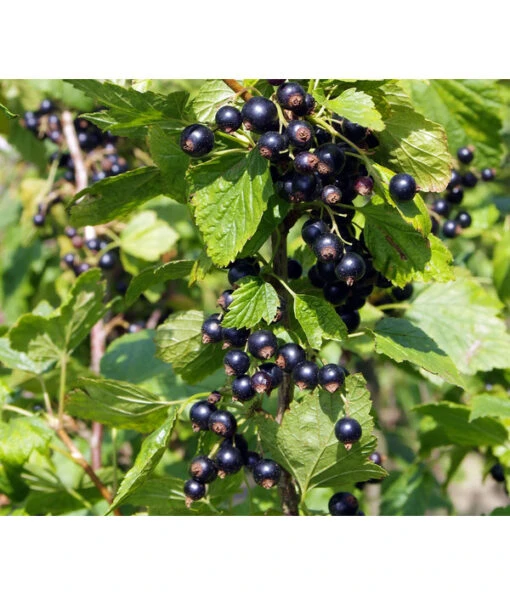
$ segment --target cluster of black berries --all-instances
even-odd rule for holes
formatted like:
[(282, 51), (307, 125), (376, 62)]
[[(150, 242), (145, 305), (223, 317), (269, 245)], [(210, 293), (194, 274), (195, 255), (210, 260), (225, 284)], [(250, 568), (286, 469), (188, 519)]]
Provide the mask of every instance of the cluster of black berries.
[[(70, 268), (78, 276), (89, 270), (93, 266), (97, 266), (106, 271), (114, 269), (118, 262), (118, 258), (115, 249), (108, 250), (108, 239), (95, 237), (86, 239), (73, 226), (67, 226), (64, 230), (65, 235), (70, 238), (73, 246), (81, 255), (75, 252), (67, 252), (62, 258), (62, 262)], [(89, 261), (94, 261), (94, 265), (91, 265)]]
[(470, 146), (460, 148), (457, 152), (457, 157), (460, 167), (452, 171), (451, 179), (443, 196), (436, 198), (431, 206), (432, 231), (436, 236), (441, 231), (444, 238), (455, 238), (462, 230), (471, 226), (472, 220), (471, 215), (465, 210), (460, 210), (459, 206), (463, 200), (465, 191), (474, 188), (480, 179), (486, 182), (494, 180), (496, 171), (492, 168), (484, 168), (478, 174), (464, 166), (470, 165), (474, 158), (474, 148)]

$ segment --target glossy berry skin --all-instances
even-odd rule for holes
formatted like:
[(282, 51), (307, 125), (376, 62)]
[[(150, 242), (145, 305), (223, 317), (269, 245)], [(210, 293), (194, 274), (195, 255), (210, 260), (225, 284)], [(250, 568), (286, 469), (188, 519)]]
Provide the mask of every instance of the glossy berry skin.
[(270, 363), (264, 363), (259, 366), (259, 370), (269, 374), (271, 381), (271, 389), (278, 387), (281, 383), (283, 379), (283, 373), (281, 369), (276, 364)]
[(276, 130), (278, 127), (278, 116), (277, 109), (274, 103), (265, 97), (255, 96), (248, 100), (243, 106), (241, 113), (242, 119), (245, 129), (259, 133), (266, 132), (270, 130)]
[(295, 171), (302, 174), (313, 174), (317, 168), (319, 161), (315, 154), (307, 151), (302, 152), (297, 154), (294, 159), (294, 163), (293, 163)]
[(467, 228), (471, 226), (472, 220), (472, 219), (468, 212), (464, 211), (460, 211), (457, 215), (455, 220), (459, 224), (461, 228)]
[(496, 463), (491, 467), (490, 472), (491, 475), (493, 479), (497, 482), (501, 483), (505, 482), (505, 478), (504, 469), (502, 465), (500, 463)]
[(208, 428), (213, 432), (225, 438), (230, 438), (235, 434), (237, 427), (237, 423), (234, 416), (229, 411), (221, 410), (216, 410), (211, 413), (208, 420)]
[(350, 287), (357, 281), (358, 281), (366, 274), (366, 264), (362, 256), (361, 256), (355, 252), (347, 252), (340, 260), (335, 268), (335, 272), (339, 280), (343, 281)]
[(381, 454), (377, 452), (373, 452), (368, 457), (371, 462), (380, 466), (382, 466), (382, 458)]
[(233, 290), (225, 290), (221, 295), (219, 299), (218, 297), (217, 303), (224, 311), (228, 311), (229, 306), (230, 306), (233, 301), (234, 298), (232, 296)]
[(192, 459), (189, 469), (189, 473), (192, 478), (193, 479), (203, 484), (209, 483), (215, 480), (217, 476), (217, 470), (215, 462), (211, 459), (204, 455), (200, 455)]
[(326, 204), (331, 206), (341, 201), (342, 195), (341, 189), (334, 185), (326, 185), (323, 189), (321, 195), (321, 200)]
[(345, 137), (356, 144), (360, 143), (366, 136), (368, 132), (366, 128), (358, 124), (344, 118), (342, 122), (342, 131)]
[(191, 501), (195, 501), (199, 500), (205, 496), (206, 492), (206, 487), (203, 483), (199, 482), (194, 479), (190, 479), (185, 482), (184, 487), (184, 491), (188, 507), (191, 503)]
[(252, 375), (251, 380), (251, 386), (254, 392), (258, 394), (265, 393), (269, 395), (273, 387), (271, 375), (267, 372), (262, 370), (258, 370)]
[(357, 499), (353, 494), (346, 492), (338, 492), (331, 497), (328, 504), (329, 513), (333, 516), (354, 516), (358, 513), (359, 504)]
[(208, 430), (209, 419), (212, 413), (217, 410), (215, 406), (206, 400), (202, 400), (194, 403), (190, 410), (190, 420), (192, 424), (193, 431), (203, 431)]
[(273, 356), (277, 349), (277, 340), (275, 335), (271, 331), (263, 330), (258, 330), (251, 334), (248, 340), (247, 347), (250, 354), (259, 359), (268, 359)]
[(36, 213), (33, 217), (32, 222), (33, 220), (33, 224), (37, 227), (41, 227), (44, 226), (46, 220), (44, 214), (40, 213)]
[(442, 229), (443, 235), (447, 238), (454, 238), (458, 235), (457, 226), (457, 222), (453, 220), (447, 220), (443, 225)]
[(417, 189), (415, 180), (410, 174), (400, 173), (392, 177), (389, 184), (389, 191), (392, 198), (397, 201), (409, 201), (413, 199), (416, 193)]
[(319, 273), (324, 280), (328, 283), (337, 283), (338, 279), (336, 276), (335, 269), (336, 265), (335, 261), (320, 262), (320, 260), (317, 264), (317, 268)]
[(75, 265), (76, 255), (73, 253), (68, 253), (64, 255), (63, 258), (64, 263), (70, 267), (73, 267), (74, 263)]
[(335, 261), (341, 257), (342, 253), (342, 243), (336, 235), (332, 233), (326, 233), (318, 237), (313, 246), (313, 250), (318, 260), (322, 262)]
[(254, 481), (260, 486), (266, 489), (269, 489), (275, 486), (279, 483), (281, 475), (281, 468), (275, 461), (268, 459), (262, 459), (254, 465), (252, 470)]
[(296, 365), (305, 361), (306, 357), (305, 350), (300, 345), (293, 343), (287, 343), (279, 348), (276, 359), (276, 365), (285, 372), (289, 373), (292, 372)]
[(345, 301), (347, 297), (349, 292), (349, 288), (345, 283), (337, 282), (331, 283), (326, 283), (323, 288), (323, 293), (325, 300), (332, 304), (337, 306), (341, 304)]
[(91, 238), (87, 240), (86, 240), (85, 244), (88, 249), (93, 252), (98, 252), (101, 248), (100, 244), (100, 240), (96, 237), (95, 238)]
[(312, 285), (320, 289), (325, 287), (326, 282), (320, 274), (317, 265), (313, 265), (309, 270), (307, 274), (309, 280)]
[(232, 106), (222, 106), (217, 112), (215, 116), (215, 121), (218, 128), (223, 131), (227, 133), (231, 133), (237, 130), (241, 127), (242, 123), (242, 119), (241, 112), (236, 108)]
[(241, 348), (245, 345), (250, 333), (249, 329), (243, 328), (239, 329), (231, 327), (233, 328), (222, 328), (222, 332), (223, 348), (236, 347)]
[(462, 182), (462, 177), (460, 173), (456, 170), (452, 170), (451, 177), (447, 187), (448, 190), (454, 187), (459, 186)]
[(467, 164), (471, 163), (474, 157), (474, 153), (471, 148), (467, 147), (462, 147), (458, 149), (457, 153), (457, 157), (460, 162), (464, 164)]
[(236, 473), (241, 470), (243, 463), (243, 457), (241, 451), (231, 444), (225, 443), (219, 450), (215, 458), (215, 462), (219, 472), (218, 474), (221, 478), (227, 475)]
[(413, 285), (410, 283), (401, 288), (397, 287), (392, 288), (391, 292), (393, 297), (398, 301), (404, 301), (408, 299), (412, 296), (413, 292)]
[(278, 86), (285, 82), (286, 79), (266, 79), (269, 84), (274, 86)]
[(252, 385), (250, 376), (246, 375), (242, 375), (235, 378), (232, 383), (232, 400), (237, 401), (245, 402), (249, 401), (253, 399), (256, 393)]
[(301, 390), (313, 390), (318, 384), (318, 377), (319, 367), (314, 363), (306, 360), (294, 366), (292, 373), (292, 378), (297, 387)]
[(345, 308), (341, 306), (335, 309), (340, 316), (347, 328), (348, 333), (352, 333), (359, 327), (361, 320), (360, 315), (358, 311)]
[(290, 145), (298, 149), (307, 150), (311, 148), (314, 137), (313, 127), (305, 121), (301, 120), (293, 120), (288, 123), (286, 132)]
[(342, 149), (337, 145), (333, 143), (328, 143), (318, 147), (315, 154), (319, 161), (317, 168), (318, 173), (322, 175), (336, 175), (340, 173), (344, 167), (345, 163), (345, 155)]
[(78, 276), (90, 270), (91, 267), (89, 263), (83, 262), (76, 266), (75, 271), (76, 275)]
[(287, 82), (282, 84), (278, 87), (276, 95), (278, 103), (285, 109), (292, 110), (299, 109), (303, 104), (305, 100), (305, 91), (301, 85), (295, 82)]
[(292, 259), (288, 259), (287, 268), (287, 275), (289, 279), (298, 279), (302, 276), (303, 270), (302, 266), (298, 260)]
[(288, 148), (288, 140), (286, 136), (281, 134), (276, 131), (268, 131), (261, 135), (257, 143), (258, 149), (262, 157), (271, 160), (277, 159), (279, 155)]
[(309, 219), (302, 225), (301, 235), (304, 241), (309, 245), (311, 245), (322, 235), (329, 232), (329, 228), (325, 222), (320, 219)]
[(203, 324), (201, 329), (202, 335), (202, 342), (205, 344), (219, 342), (222, 338), (222, 328), (220, 322), (220, 318), (218, 314), (213, 314), (205, 320)]
[(257, 452), (253, 451), (247, 451), (244, 455), (243, 457), (245, 466), (252, 471), (255, 466), (261, 459), (260, 455)]
[(213, 149), (214, 143), (214, 134), (207, 126), (200, 124), (193, 124), (183, 129), (180, 138), (180, 148), (191, 157), (197, 158), (206, 155)]
[(222, 396), (220, 392), (216, 391), (212, 391), (207, 398), (207, 402), (211, 404), (216, 405), (222, 398)]
[(98, 265), (101, 269), (106, 270), (110, 270), (114, 268), (116, 263), (116, 258), (113, 252), (105, 252), (100, 258), (98, 262)]
[(358, 421), (352, 418), (344, 417), (336, 422), (334, 430), (336, 438), (345, 445), (351, 445), (359, 441), (362, 435), (362, 428)]
[(291, 202), (307, 202), (313, 200), (317, 191), (317, 179), (315, 175), (311, 174), (307, 174), (295, 173), (292, 178), (291, 187), (291, 191), (289, 198)]
[(332, 137), (330, 133), (326, 130), (319, 126), (314, 127), (314, 132), (316, 140), (316, 141), (319, 146), (328, 143), (332, 141)]
[(492, 168), (483, 168), (481, 172), (481, 177), (483, 181), (491, 181), (495, 179), (496, 171)]
[(432, 207), (433, 211), (439, 215), (444, 217), (448, 217), (449, 214), (451, 209), (451, 206), (447, 200), (443, 199), (439, 199), (435, 200)]
[(327, 364), (319, 369), (318, 380), (321, 387), (331, 393), (333, 393), (343, 386), (345, 379), (343, 368), (336, 364)]
[(450, 189), (446, 197), (447, 201), (452, 204), (459, 204), (462, 202), (464, 195), (464, 190), (461, 186), (457, 186)]
[(476, 175), (472, 172), (468, 172), (463, 175), (462, 180), (462, 185), (467, 188), (473, 188), (477, 185), (478, 181), (478, 179)]
[(245, 352), (238, 349), (234, 349), (227, 352), (224, 358), (224, 362), (225, 370), (226, 374), (230, 376), (240, 376), (246, 373), (250, 366), (250, 358)]
[(55, 106), (53, 102), (49, 99), (43, 99), (41, 103), (38, 110), (39, 114), (48, 114), (54, 110)]
[(304, 101), (301, 106), (293, 109), (293, 113), (299, 116), (303, 116), (312, 114), (315, 110), (316, 102), (314, 98), (311, 94), (307, 93), (305, 95)]
[(69, 238), (72, 238), (76, 236), (77, 235), (77, 231), (76, 228), (70, 226), (66, 226), (66, 227), (64, 231), (65, 235)]
[(228, 273), (228, 280), (231, 285), (235, 287), (238, 281), (247, 276), (257, 276), (260, 271), (260, 266), (256, 261), (252, 261), (241, 259), (234, 262), (231, 266)]

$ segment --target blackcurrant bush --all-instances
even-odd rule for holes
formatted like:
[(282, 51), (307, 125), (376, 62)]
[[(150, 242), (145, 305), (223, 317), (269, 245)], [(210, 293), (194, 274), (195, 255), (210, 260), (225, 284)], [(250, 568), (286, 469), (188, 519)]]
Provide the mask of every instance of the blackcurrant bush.
[(253, 466), (253, 477), (255, 482), (262, 487), (266, 489), (269, 489), (277, 485), (281, 476), (281, 468), (275, 461), (268, 459), (262, 459)]
[(301, 235), (303, 239), (308, 245), (312, 245), (317, 240), (319, 236), (329, 232), (329, 228), (325, 222), (320, 219), (309, 219), (302, 225)]
[(116, 263), (116, 258), (114, 253), (110, 251), (103, 254), (100, 258), (98, 262), (98, 266), (102, 269), (105, 270), (109, 270), (113, 269)]
[(247, 345), (249, 353), (259, 359), (268, 359), (273, 356), (277, 349), (277, 340), (275, 335), (271, 331), (265, 330), (257, 330), (249, 336)]
[(194, 432), (202, 430), (208, 430), (208, 425), (211, 414), (217, 410), (215, 406), (211, 404), (206, 400), (202, 400), (194, 403), (190, 410), (190, 420), (192, 423), (192, 428)]
[(363, 257), (355, 252), (348, 252), (341, 258), (336, 267), (335, 270), (338, 279), (345, 282), (349, 287), (364, 276), (366, 271), (366, 265)]
[(415, 180), (410, 174), (401, 173), (393, 176), (390, 181), (389, 186), (389, 191), (392, 198), (397, 201), (409, 201), (413, 199), (416, 193), (417, 189)]
[(359, 441), (362, 435), (362, 428), (358, 421), (352, 418), (344, 417), (336, 422), (334, 430), (337, 439), (346, 446), (349, 446)]
[(457, 153), (457, 157), (460, 162), (464, 164), (470, 164), (474, 157), (474, 153), (473, 148), (465, 146), (467, 147), (462, 147), (458, 149)]
[(342, 194), (341, 189), (334, 185), (326, 185), (323, 189), (321, 195), (321, 200), (326, 204), (330, 205), (334, 205), (339, 202), (340, 202), (342, 198)]
[(245, 352), (238, 349), (234, 349), (227, 352), (224, 358), (224, 365), (226, 374), (230, 376), (240, 376), (246, 373), (250, 366), (250, 358)]
[(222, 329), (219, 314), (213, 314), (206, 319), (203, 324), (201, 329), (202, 333), (202, 342), (205, 344), (211, 343), (218, 342), (222, 339)]
[(491, 181), (495, 179), (496, 172), (495, 169), (491, 168), (483, 168), (481, 172), (481, 177), (483, 181)]
[(278, 87), (276, 95), (278, 103), (284, 108), (292, 111), (302, 106), (305, 100), (305, 91), (301, 85), (295, 82), (287, 82), (282, 84)]
[(342, 170), (345, 164), (345, 155), (342, 149), (337, 145), (333, 143), (328, 143), (318, 147), (315, 154), (319, 161), (317, 168), (318, 173), (322, 175), (326, 175), (339, 174)]
[(328, 504), (329, 513), (333, 516), (354, 516), (358, 513), (359, 504), (357, 499), (353, 494), (346, 492), (338, 492), (331, 497)]
[(288, 148), (288, 140), (286, 136), (281, 134), (276, 131), (268, 131), (261, 135), (257, 143), (257, 146), (262, 157), (271, 160), (276, 159), (280, 154)]
[(318, 376), (318, 380), (321, 387), (331, 393), (335, 392), (344, 384), (345, 376), (342, 368), (336, 364), (328, 364), (319, 369)]
[(505, 481), (505, 475), (503, 466), (499, 463), (495, 463), (492, 467), (491, 466), (490, 473), (493, 479), (497, 482), (501, 483)]
[(276, 364), (272, 363), (264, 363), (259, 366), (259, 369), (269, 375), (271, 379), (271, 389), (275, 388), (280, 385), (283, 379), (283, 373), (281, 369)]
[(215, 462), (211, 459), (204, 455), (200, 455), (192, 459), (189, 469), (189, 473), (192, 478), (193, 479), (203, 484), (209, 483), (215, 480), (217, 476), (217, 470)]
[(235, 378), (232, 383), (232, 399), (244, 402), (251, 400), (255, 395), (256, 392), (252, 384), (251, 379), (248, 375), (242, 375)]
[(218, 128), (223, 131), (227, 133), (231, 133), (239, 129), (242, 124), (242, 119), (241, 112), (235, 107), (226, 105), (221, 107), (217, 112), (215, 117), (215, 121)]
[(201, 157), (207, 154), (213, 149), (214, 143), (214, 134), (207, 126), (200, 124), (192, 124), (183, 130), (180, 137), (180, 148), (191, 157)]
[(336, 261), (342, 256), (342, 243), (336, 235), (332, 233), (325, 233), (318, 237), (313, 244), (313, 250), (318, 260), (322, 262), (332, 261)]
[(304, 150), (308, 150), (312, 145), (314, 137), (314, 132), (312, 126), (305, 121), (301, 120), (293, 120), (288, 123), (286, 132), (289, 142), (293, 147)]
[(451, 207), (450, 203), (444, 199), (440, 198), (435, 200), (433, 204), (432, 208), (434, 212), (441, 216), (448, 217), (449, 213), (450, 213)]
[(239, 329), (231, 327), (232, 328), (222, 328), (222, 333), (223, 347), (224, 349), (232, 347), (244, 347), (248, 338), (250, 333), (249, 329), (243, 328)]
[(407, 300), (412, 296), (413, 292), (413, 285), (410, 283), (401, 288), (397, 287), (392, 288), (391, 292), (393, 297), (398, 301), (403, 301)]
[(305, 350), (299, 345), (295, 343), (287, 343), (279, 348), (276, 359), (276, 365), (284, 371), (288, 373), (292, 372), (296, 365), (305, 361), (306, 355)]
[(312, 153), (307, 151), (303, 151), (295, 156), (294, 163), (294, 169), (298, 172), (302, 174), (313, 174), (315, 171), (319, 162), (319, 161), (316, 155)]
[(247, 260), (243, 259), (239, 259), (232, 264), (229, 269), (228, 276), (228, 280), (231, 285), (234, 286), (238, 283), (238, 281), (247, 276), (257, 276), (260, 271), (260, 265), (255, 261)]
[(262, 133), (271, 130), (277, 130), (278, 126), (278, 116), (277, 109), (274, 103), (265, 97), (255, 96), (248, 100), (244, 105), (241, 111), (242, 120), (246, 129), (259, 133)]
[(206, 487), (203, 483), (199, 482), (194, 479), (190, 479), (185, 482), (184, 487), (184, 493), (186, 497), (186, 506), (189, 508), (192, 502), (199, 500), (205, 496), (206, 492)]
[(443, 235), (447, 238), (455, 238), (458, 234), (458, 230), (457, 228), (458, 224), (456, 221), (452, 220), (447, 220), (443, 225), (442, 229)]
[(465, 211), (460, 211), (457, 215), (455, 221), (463, 228), (467, 228), (471, 226), (472, 220), (472, 219), (469, 213)]
[(464, 191), (462, 187), (463, 186), (455, 186), (449, 190), (446, 196), (447, 201), (452, 204), (459, 204), (462, 202), (464, 195)]
[(213, 432), (225, 438), (229, 438), (235, 434), (237, 427), (237, 423), (234, 416), (229, 411), (221, 410), (215, 410), (210, 415), (208, 421), (208, 428)]
[(307, 361), (305, 360), (295, 365), (292, 371), (292, 378), (297, 387), (301, 390), (313, 390), (318, 384), (318, 374), (319, 370), (317, 365), (313, 362)]
[(472, 172), (466, 172), (462, 177), (462, 185), (466, 188), (473, 188), (477, 185), (478, 181), (477, 175)]
[(218, 476), (223, 478), (227, 475), (236, 473), (241, 470), (243, 463), (243, 457), (241, 451), (231, 444), (225, 443), (219, 450), (216, 455), (215, 462), (218, 469)]
[(303, 272), (302, 266), (298, 260), (292, 259), (288, 259), (287, 266), (287, 275), (289, 279), (299, 279)]

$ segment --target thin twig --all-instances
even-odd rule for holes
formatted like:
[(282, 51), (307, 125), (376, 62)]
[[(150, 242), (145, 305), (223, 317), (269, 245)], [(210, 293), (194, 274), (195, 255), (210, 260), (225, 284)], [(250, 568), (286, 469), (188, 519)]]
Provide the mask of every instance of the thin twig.
[(62, 129), (74, 166), (76, 191), (77, 193), (84, 189), (88, 184), (88, 179), (87, 172), (76, 132), (74, 126), (74, 119), (72, 113), (66, 110), (62, 114), (61, 118), (62, 124)]
[(146, 328), (149, 329), (155, 329), (157, 326), (162, 314), (162, 310), (160, 309), (155, 309), (151, 314), (146, 323)]
[(235, 79), (223, 79), (223, 82), (228, 86), (246, 102), (254, 96), (246, 89)]

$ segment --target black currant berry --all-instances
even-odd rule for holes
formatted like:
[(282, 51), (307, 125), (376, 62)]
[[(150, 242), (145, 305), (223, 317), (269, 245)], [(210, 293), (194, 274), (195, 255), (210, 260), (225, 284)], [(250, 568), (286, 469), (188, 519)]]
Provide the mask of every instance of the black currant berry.
[(66, 226), (64, 232), (67, 237), (72, 239), (74, 237), (77, 235), (77, 229), (71, 226)]
[(322, 235), (329, 232), (329, 228), (325, 222), (319, 219), (309, 219), (302, 225), (301, 235), (304, 241), (309, 245), (311, 245)]
[(63, 256), (63, 260), (65, 264), (72, 268), (74, 266), (76, 258), (76, 255), (73, 253), (68, 253)]
[(246, 373), (250, 366), (250, 358), (245, 352), (238, 349), (234, 349), (227, 352), (224, 358), (224, 365), (226, 374), (230, 376), (240, 376)]
[(466, 172), (462, 177), (462, 185), (466, 188), (474, 188), (477, 184), (478, 183), (478, 179), (476, 175), (472, 172)]
[(328, 185), (323, 188), (321, 195), (321, 200), (326, 204), (331, 206), (336, 204), (341, 201), (342, 197), (342, 192), (337, 186), (333, 185)]
[(213, 314), (204, 321), (201, 329), (202, 335), (202, 342), (205, 344), (219, 342), (222, 338), (222, 328), (220, 322), (220, 314)]
[(316, 126), (314, 129), (315, 138), (318, 145), (319, 146), (328, 143), (332, 141), (332, 137), (330, 133), (326, 130), (320, 126)]
[(276, 365), (285, 372), (289, 373), (292, 372), (296, 365), (305, 361), (306, 355), (305, 350), (300, 345), (293, 343), (287, 343), (279, 348), (276, 359)]
[(99, 238), (95, 237), (94, 238), (90, 238), (86, 240), (85, 244), (90, 251), (95, 252), (99, 251), (101, 248), (100, 242)]
[(455, 221), (463, 228), (467, 228), (471, 226), (472, 220), (472, 219), (468, 212), (464, 211), (460, 211), (457, 215)]
[(342, 243), (336, 235), (332, 233), (325, 233), (318, 237), (313, 246), (313, 250), (318, 260), (322, 262), (332, 261), (336, 261), (342, 256)]
[(358, 513), (359, 504), (357, 499), (353, 494), (346, 492), (338, 492), (331, 497), (328, 504), (329, 511), (332, 516), (354, 516)]
[(413, 285), (410, 283), (401, 288), (397, 287), (392, 288), (391, 292), (393, 297), (398, 301), (403, 301), (407, 300), (412, 296), (413, 292)]
[(250, 376), (246, 375), (242, 375), (235, 378), (232, 383), (232, 400), (237, 401), (246, 402), (252, 399), (255, 395), (255, 391), (252, 385)]
[(288, 148), (288, 140), (286, 136), (281, 134), (276, 131), (268, 131), (261, 135), (257, 143), (257, 146), (262, 157), (271, 160), (275, 159), (284, 151)]
[(271, 375), (267, 372), (263, 370), (257, 370), (251, 378), (251, 386), (254, 391), (258, 394), (265, 393), (269, 395), (273, 387), (272, 379)]
[(432, 207), (432, 210), (439, 215), (444, 217), (448, 217), (449, 213), (450, 213), (451, 207), (450, 203), (444, 199), (440, 198), (435, 200)]
[(271, 389), (275, 388), (280, 385), (283, 379), (283, 373), (281, 369), (276, 364), (272, 363), (264, 363), (259, 366), (259, 369), (269, 375), (271, 379)]
[(251, 472), (255, 466), (261, 459), (260, 455), (257, 452), (253, 451), (247, 451), (244, 455), (243, 457), (244, 461), (244, 464)]
[(91, 266), (90, 264), (86, 262), (82, 262), (75, 267), (75, 272), (77, 276), (78, 276), (85, 273), (90, 270)]
[(335, 392), (344, 384), (345, 378), (343, 368), (336, 364), (328, 364), (319, 369), (318, 376), (318, 380), (321, 387), (331, 393)]
[(317, 191), (317, 179), (315, 175), (311, 174), (305, 174), (295, 173), (292, 178), (291, 185), (291, 191), (289, 196), (290, 202), (308, 202), (313, 200)]
[(285, 82), (286, 79), (266, 79), (269, 84), (274, 86), (278, 86)]
[(110, 251), (103, 254), (100, 258), (98, 262), (98, 266), (102, 269), (105, 270), (109, 270), (113, 269), (116, 263), (116, 258), (114, 253)]
[(212, 391), (207, 398), (207, 401), (211, 404), (216, 405), (222, 398), (222, 396), (220, 392), (216, 391)]
[(190, 420), (192, 423), (192, 428), (194, 432), (202, 430), (208, 430), (208, 425), (211, 414), (217, 410), (215, 406), (211, 404), (206, 400), (202, 400), (194, 403), (190, 410)]
[(363, 257), (355, 252), (347, 252), (340, 260), (336, 266), (335, 271), (338, 278), (346, 283), (350, 287), (364, 276), (366, 271), (366, 265)]
[(463, 186), (455, 186), (449, 190), (446, 196), (447, 201), (452, 204), (459, 204), (462, 202), (464, 195), (464, 191), (462, 187)]
[(53, 102), (49, 99), (45, 98), (47, 99), (43, 99), (39, 107), (38, 111), (40, 115), (48, 114), (53, 111), (55, 110), (55, 106)]
[(216, 124), (219, 129), (227, 133), (231, 133), (239, 129), (242, 124), (242, 119), (241, 112), (236, 108), (232, 106), (226, 106), (220, 107), (216, 114), (215, 119)]
[(234, 290), (225, 290), (218, 299), (217, 301), (217, 305), (219, 305), (224, 311), (228, 311), (228, 309), (231, 304), (232, 303), (234, 298), (232, 297), (233, 291)]
[(276, 130), (278, 127), (278, 114), (277, 109), (274, 103), (265, 97), (257, 96), (248, 100), (244, 105), (241, 111), (242, 120), (246, 129), (259, 133), (262, 133), (271, 130)]
[(497, 482), (501, 483), (505, 482), (505, 475), (503, 466), (499, 463), (495, 463), (492, 467), (491, 466), (490, 473), (493, 479)]
[(334, 430), (337, 439), (346, 446), (346, 448), (359, 441), (362, 435), (362, 428), (358, 421), (352, 418), (344, 417), (336, 422)]
[(338, 279), (335, 272), (336, 262), (334, 261), (320, 262), (320, 260), (317, 264), (317, 268), (320, 275), (327, 283), (337, 283)]
[(206, 487), (204, 484), (193, 479), (190, 479), (185, 482), (184, 487), (184, 493), (186, 497), (186, 505), (189, 509), (193, 501), (199, 500), (205, 496), (206, 492)]
[(362, 308), (366, 304), (366, 299), (358, 295), (353, 294), (348, 297), (343, 306), (345, 310), (351, 310), (356, 311)]
[(302, 116), (310, 115), (314, 112), (316, 104), (314, 97), (311, 94), (307, 93), (305, 95), (304, 101), (302, 105), (292, 110), (295, 115)]
[(231, 285), (235, 287), (238, 281), (247, 276), (257, 276), (260, 271), (260, 266), (257, 261), (250, 260), (244, 259), (239, 259), (232, 264), (229, 269), (228, 276), (228, 280)]
[(340, 316), (343, 322), (347, 328), (348, 333), (352, 333), (359, 327), (361, 320), (359, 312), (356, 310), (352, 310), (343, 306), (340, 306), (334, 309)]
[(277, 340), (275, 335), (271, 331), (263, 330), (257, 330), (249, 336), (247, 345), (249, 353), (259, 359), (268, 359), (272, 357), (276, 351), (277, 347)]
[(305, 121), (301, 120), (293, 120), (288, 123), (286, 132), (289, 142), (293, 147), (304, 150), (308, 150), (312, 145), (314, 134), (312, 126)]
[(224, 443), (221, 447), (216, 455), (215, 462), (218, 469), (218, 477), (223, 478), (227, 475), (237, 473), (243, 467), (243, 457), (240, 450), (234, 446), (228, 443)]
[(368, 130), (364, 127), (356, 123), (352, 122), (345, 118), (343, 118), (342, 123), (342, 131), (345, 137), (356, 144), (360, 143), (366, 137)]
[(449, 190), (454, 187), (459, 186), (462, 182), (462, 177), (460, 173), (456, 170), (452, 170), (451, 177), (449, 182), (447, 186), (448, 191)]
[(276, 95), (278, 103), (285, 109), (293, 111), (300, 108), (303, 104), (305, 100), (305, 91), (301, 85), (295, 82), (287, 82), (282, 84), (278, 87)]
[(455, 238), (458, 234), (458, 230), (457, 228), (458, 224), (456, 221), (452, 220), (447, 220), (443, 225), (442, 229), (443, 235), (447, 238)]
[(241, 348), (245, 345), (250, 333), (249, 329), (243, 328), (239, 329), (231, 327), (232, 328), (222, 328), (222, 332), (223, 348), (226, 349), (232, 347), (236, 347)]
[(481, 177), (483, 181), (491, 181), (495, 179), (496, 171), (495, 169), (491, 168), (483, 168), (481, 172)]
[(229, 438), (234, 435), (237, 428), (237, 423), (234, 416), (229, 411), (221, 410), (215, 410), (210, 415), (208, 421), (208, 427), (212, 432), (225, 438)]
[(253, 478), (258, 485), (266, 489), (269, 489), (277, 485), (281, 476), (281, 468), (275, 461), (268, 459), (262, 459), (253, 466)]
[(315, 287), (320, 289), (325, 287), (326, 282), (319, 272), (317, 265), (313, 265), (309, 270), (307, 274), (311, 284)]
[(344, 283), (336, 281), (338, 282), (326, 283), (323, 288), (323, 294), (325, 299), (330, 303), (337, 306), (343, 303), (346, 299), (348, 295), (349, 291), (348, 286)]
[(409, 201), (413, 199), (416, 193), (417, 189), (415, 180), (410, 174), (401, 173), (393, 176), (390, 181), (389, 186), (389, 191), (392, 198), (397, 201)]
[(204, 455), (200, 455), (192, 459), (189, 469), (189, 473), (192, 478), (193, 479), (203, 484), (209, 483), (215, 480), (217, 476), (217, 470), (215, 462), (211, 459)]
[(33, 220), (33, 224), (37, 227), (41, 227), (44, 226), (46, 219), (44, 214), (42, 213), (36, 213), (33, 217), (32, 222)]
[(299, 279), (303, 272), (302, 266), (298, 260), (292, 259), (288, 259), (287, 268), (287, 275), (289, 279)]
[(474, 153), (473, 148), (465, 146), (467, 147), (462, 147), (458, 149), (457, 153), (457, 157), (460, 162), (464, 164), (470, 164), (474, 157)]
[(301, 390), (313, 390), (318, 384), (318, 376), (319, 368), (314, 362), (306, 361), (306, 360), (295, 365), (292, 371), (292, 378), (297, 387)]
[(339, 174), (342, 170), (345, 164), (345, 155), (342, 149), (337, 145), (333, 143), (328, 143), (318, 147), (315, 154), (319, 161), (317, 168), (318, 173), (322, 175), (328, 175)]
[(294, 161), (294, 168), (298, 173), (305, 174), (313, 174), (315, 171), (319, 162), (319, 161), (316, 155), (307, 151), (303, 151), (295, 156)]
[(214, 143), (214, 134), (207, 126), (200, 124), (194, 124), (186, 127), (182, 132), (180, 138), (180, 148), (191, 157), (201, 157), (209, 153), (213, 149)]

